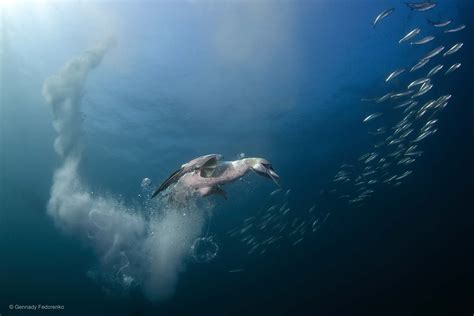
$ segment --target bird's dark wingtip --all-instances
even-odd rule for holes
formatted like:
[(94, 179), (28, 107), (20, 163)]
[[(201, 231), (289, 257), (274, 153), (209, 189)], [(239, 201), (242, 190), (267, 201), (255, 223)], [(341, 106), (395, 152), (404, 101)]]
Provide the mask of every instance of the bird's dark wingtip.
[(160, 190), (158, 189), (156, 190), (155, 190), (150, 199), (153, 199), (154, 198), (159, 194)]
[(162, 191), (163, 191), (169, 187), (172, 184), (178, 181), (181, 176), (182, 176), (183, 168), (181, 168), (173, 173), (165, 182), (161, 184), (159, 188), (158, 187), (152, 195), (151, 198), (152, 199)]

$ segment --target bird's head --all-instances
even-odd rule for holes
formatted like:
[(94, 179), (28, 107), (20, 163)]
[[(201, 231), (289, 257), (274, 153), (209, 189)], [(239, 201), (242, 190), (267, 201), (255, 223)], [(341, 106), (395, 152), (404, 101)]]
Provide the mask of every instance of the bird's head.
[(251, 170), (262, 176), (266, 177), (272, 180), (277, 184), (278, 184), (279, 176), (274, 170), (271, 163), (265, 159), (261, 158), (247, 158), (245, 159)]

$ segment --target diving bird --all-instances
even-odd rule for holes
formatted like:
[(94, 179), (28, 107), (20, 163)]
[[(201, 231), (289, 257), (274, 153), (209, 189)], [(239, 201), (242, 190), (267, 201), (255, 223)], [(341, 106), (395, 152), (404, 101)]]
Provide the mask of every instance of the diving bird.
[(180, 169), (176, 171), (155, 190), (151, 198), (153, 198), (173, 184), (179, 185), (196, 191), (200, 196), (205, 197), (214, 194), (220, 195), (227, 199), (227, 195), (221, 186), (239, 179), (251, 171), (253, 171), (272, 180), (278, 185), (279, 175), (274, 171), (271, 164), (266, 159), (260, 158), (245, 158), (233, 161), (222, 161), (222, 155), (216, 154), (208, 154), (194, 159), (182, 165)]

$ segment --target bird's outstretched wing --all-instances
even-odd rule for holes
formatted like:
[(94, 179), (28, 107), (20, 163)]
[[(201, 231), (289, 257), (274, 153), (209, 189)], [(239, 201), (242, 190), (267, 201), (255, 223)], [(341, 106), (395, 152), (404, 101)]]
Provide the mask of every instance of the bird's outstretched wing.
[(167, 188), (172, 184), (177, 182), (182, 175), (184, 175), (183, 168), (182, 168), (172, 173), (172, 174), (169, 178), (162, 183), (159, 188), (155, 190), (151, 197), (152, 198), (153, 198), (161, 192), (165, 190)]
[(181, 168), (170, 175), (170, 177), (163, 182), (158, 189), (155, 190), (151, 198), (153, 198), (166, 189), (171, 185), (175, 183), (185, 174), (192, 171), (199, 170), (202, 177), (211, 177), (216, 166), (218, 161), (222, 158), (222, 155), (216, 154), (211, 154), (196, 158), (185, 164), (183, 164)]

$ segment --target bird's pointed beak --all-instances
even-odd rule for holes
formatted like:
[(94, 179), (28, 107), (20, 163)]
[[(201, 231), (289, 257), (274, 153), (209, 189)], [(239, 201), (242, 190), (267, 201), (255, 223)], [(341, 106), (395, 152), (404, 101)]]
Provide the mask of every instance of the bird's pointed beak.
[(273, 169), (269, 168), (267, 168), (267, 174), (278, 186), (279, 184), (279, 182), (278, 181), (280, 177), (279, 176)]
[(278, 185), (279, 185), (278, 181), (280, 177), (279, 176), (273, 169), (271, 165), (272, 164), (264, 163), (257, 163), (251, 167), (251, 170), (262, 176), (269, 178), (273, 181)]

